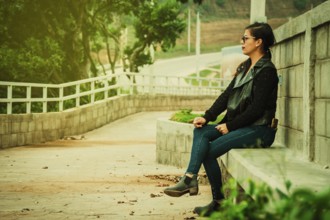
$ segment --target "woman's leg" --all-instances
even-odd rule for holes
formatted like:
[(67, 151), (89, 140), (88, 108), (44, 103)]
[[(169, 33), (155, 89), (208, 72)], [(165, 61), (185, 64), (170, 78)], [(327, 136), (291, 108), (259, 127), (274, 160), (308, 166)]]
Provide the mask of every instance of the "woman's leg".
[(262, 144), (264, 135), (268, 128), (264, 126), (250, 126), (244, 128), (238, 129), (220, 137), (210, 143), (208, 153), (203, 162), (203, 164), (209, 178), (210, 184), (217, 190), (216, 195), (219, 195), (218, 191), (222, 188), (221, 173), (219, 165), (217, 161), (217, 158), (228, 152), (230, 150), (234, 148), (262, 147)]
[(198, 174), (198, 173), (203, 162), (207, 156), (209, 152), (210, 146), (210, 142), (222, 136), (222, 135), (217, 129), (216, 131), (215, 125), (207, 125), (201, 128), (195, 128), (194, 130), (192, 147), (191, 151), (190, 160), (187, 168), (186, 173), (194, 174)]
[(222, 176), (220, 167), (218, 163), (217, 159), (215, 159), (209, 158), (205, 160), (203, 164), (204, 167), (211, 186), (212, 195), (212, 199), (218, 201), (222, 200), (224, 199), (224, 195), (222, 189)]
[(260, 126), (250, 126), (248, 127), (242, 128), (231, 132), (218, 138), (210, 143), (208, 153), (206, 157), (203, 162), (204, 167), (206, 171), (211, 186), (213, 201), (209, 205), (202, 207), (196, 207), (195, 212), (200, 215), (209, 216), (212, 212), (217, 210), (221, 206), (216, 202), (224, 199), (224, 195), (222, 189), (222, 177), (220, 168), (218, 163), (217, 158), (226, 153), (230, 150), (234, 148), (241, 148), (256, 147), (262, 146), (263, 138), (268, 127)]
[(215, 159), (221, 156), (229, 151), (229, 150), (237, 148), (263, 147), (263, 141), (265, 134), (268, 130), (268, 127), (264, 126), (250, 126), (242, 128), (229, 132), (229, 133), (218, 138), (212, 141), (209, 148), (208, 154), (206, 158), (211, 158)]
[(197, 175), (203, 161), (208, 153), (210, 141), (214, 140), (222, 135), (216, 130), (214, 125), (208, 125), (201, 128), (195, 128), (194, 132), (193, 143), (190, 160), (186, 173), (181, 179), (175, 186), (166, 188), (164, 191), (164, 193), (170, 196), (177, 197), (181, 196), (187, 193), (191, 195), (197, 195), (198, 191), (198, 186)]

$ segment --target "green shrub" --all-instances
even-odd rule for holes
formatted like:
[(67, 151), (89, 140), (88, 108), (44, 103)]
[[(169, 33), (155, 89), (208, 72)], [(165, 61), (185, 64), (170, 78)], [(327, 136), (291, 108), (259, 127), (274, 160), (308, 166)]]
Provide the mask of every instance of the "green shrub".
[(170, 120), (179, 122), (188, 123), (192, 123), (194, 118), (197, 117), (202, 116), (202, 114), (192, 113), (192, 110), (190, 109), (183, 109), (179, 111), (174, 113), (171, 117)]
[[(198, 117), (203, 115), (204, 114), (196, 113), (192, 113), (192, 109), (183, 109), (179, 111), (174, 113), (171, 117), (170, 120), (178, 122), (188, 123), (192, 123), (195, 117)], [(224, 115), (222, 114), (220, 115), (219, 115), (216, 121), (208, 123), (211, 124), (216, 124), (220, 122), (223, 119)]]
[(221, 211), (214, 213), (210, 219), (229, 220), (307, 220), (323, 220), (330, 219), (330, 188), (327, 189), (321, 192), (316, 193), (309, 189), (303, 188), (294, 190), (290, 193), (291, 183), (286, 181), (287, 193), (277, 189), (273, 190), (264, 184), (258, 186), (252, 182), (249, 183), (249, 188), (245, 197), (241, 202), (235, 203), (233, 202), (238, 194), (238, 186), (234, 180), (229, 180), (225, 188), (231, 192), (228, 198), (223, 201)]

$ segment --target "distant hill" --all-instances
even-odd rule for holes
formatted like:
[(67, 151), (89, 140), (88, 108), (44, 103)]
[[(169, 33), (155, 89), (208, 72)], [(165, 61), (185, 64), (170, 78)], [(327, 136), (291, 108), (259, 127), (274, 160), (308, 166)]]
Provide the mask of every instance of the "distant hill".
[[(202, 5), (198, 8), (200, 12), (201, 24), (201, 52), (219, 51), (225, 46), (236, 45), (240, 43), (240, 37), (243, 33), (246, 26), (249, 25), (250, 19), (250, 0), (221, 0), (225, 3), (220, 8), (216, 3), (217, 0), (204, 0)], [(266, 0), (266, 15), (268, 20), (267, 22), (275, 29), (286, 22), (291, 18), (295, 17), (326, 1), (327, 0), (296, 0), (302, 2), (307, 1), (305, 8), (300, 10), (295, 7), (294, 2), (295, 0)], [(191, 44), (192, 51), (194, 50), (195, 42), (195, 15), (193, 12), (192, 15)], [(183, 47), (187, 44), (187, 33), (185, 32), (177, 42), (177, 45)]]
[[(251, 0), (204, 0), (201, 6), (199, 6), (202, 15), (209, 18), (249, 18), (250, 14), (250, 6)], [(313, 7), (315, 7), (323, 2), (327, 0), (266, 0), (266, 16), (271, 19), (272, 18), (283, 18), (294, 17), (307, 11)], [(218, 2), (223, 2), (220, 7)]]

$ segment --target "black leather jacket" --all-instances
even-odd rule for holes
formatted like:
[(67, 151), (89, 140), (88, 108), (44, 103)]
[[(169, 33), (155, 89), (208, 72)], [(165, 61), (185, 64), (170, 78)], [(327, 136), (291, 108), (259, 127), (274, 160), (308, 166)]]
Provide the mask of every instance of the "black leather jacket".
[[(226, 114), (221, 123), (227, 123), (228, 130), (234, 130), (240, 127), (251, 125), (270, 125), (272, 118), (275, 118), (277, 94), (277, 85), (278, 81), (276, 69), (270, 58), (270, 54), (267, 54), (260, 59), (248, 73), (245, 73), (251, 65), (251, 60), (249, 59), (242, 63), (237, 69), (236, 76), (223, 94), (221, 94), (211, 108), (205, 112), (204, 118), (208, 121), (212, 121), (223, 111), (227, 110)], [(260, 90), (260, 84), (258, 90), (255, 84), (256, 78), (264, 80), (258, 82), (266, 82), (261, 85), (262, 89)], [(262, 96), (263, 103), (259, 103), (254, 99), (257, 93), (258, 97)], [(260, 91), (265, 91), (266, 94), (260, 94)]]
[[(253, 95), (253, 80), (264, 68), (268, 67), (276, 69), (274, 65), (270, 60), (269, 57), (262, 57), (249, 72), (244, 75), (247, 70), (251, 64), (251, 59), (247, 60), (247, 61), (238, 67), (238, 72), (232, 92), (228, 99), (227, 110), (227, 120), (231, 121), (238, 115), (244, 112), (248, 106), (252, 103)], [(277, 88), (275, 88), (272, 93), (264, 113), (258, 120), (253, 123), (253, 125), (266, 125), (271, 123), (271, 119), (275, 117), (276, 108), (273, 104), (274, 98), (276, 99), (277, 95)]]

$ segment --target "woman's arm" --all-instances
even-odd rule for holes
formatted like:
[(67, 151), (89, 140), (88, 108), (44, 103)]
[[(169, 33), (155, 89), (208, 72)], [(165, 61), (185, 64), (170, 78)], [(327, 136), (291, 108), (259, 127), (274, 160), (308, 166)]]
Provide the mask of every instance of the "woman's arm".
[(220, 94), (220, 95), (213, 104), (205, 113), (203, 117), (204, 118), (206, 119), (206, 124), (210, 121), (215, 121), (217, 118), (219, 114), (226, 110), (227, 106), (228, 99), (235, 82), (236, 76), (227, 87), (224, 92)]

